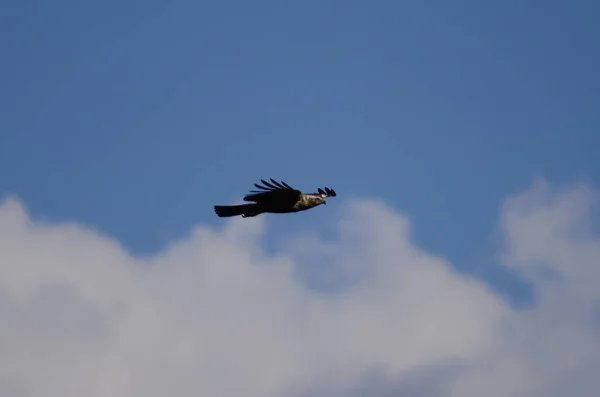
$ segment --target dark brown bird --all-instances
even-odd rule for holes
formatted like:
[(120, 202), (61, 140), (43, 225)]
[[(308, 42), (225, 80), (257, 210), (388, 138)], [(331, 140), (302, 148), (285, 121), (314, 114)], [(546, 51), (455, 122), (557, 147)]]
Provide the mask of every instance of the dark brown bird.
[(325, 186), (324, 189), (319, 188), (317, 193), (303, 193), (299, 190), (293, 188), (284, 182), (278, 182), (271, 178), (271, 183), (261, 179), (264, 186), (255, 183), (254, 186), (261, 190), (255, 190), (243, 197), (244, 201), (253, 202), (248, 204), (232, 205), (214, 205), (214, 211), (220, 217), (225, 217), (242, 216), (243, 218), (256, 216), (263, 213), (290, 213), (308, 210), (322, 204), (326, 204), (326, 198), (331, 197), (336, 197), (336, 191)]

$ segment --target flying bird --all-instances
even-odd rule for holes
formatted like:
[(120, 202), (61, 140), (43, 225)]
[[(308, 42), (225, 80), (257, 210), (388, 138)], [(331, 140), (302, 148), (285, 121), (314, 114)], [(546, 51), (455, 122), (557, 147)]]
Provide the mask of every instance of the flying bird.
[(317, 193), (303, 193), (299, 190), (291, 187), (283, 181), (279, 182), (270, 177), (271, 184), (261, 178), (262, 185), (255, 183), (254, 186), (260, 190), (253, 190), (248, 194), (243, 197), (243, 201), (252, 202), (248, 204), (230, 205), (215, 205), (214, 210), (218, 217), (225, 217), (242, 216), (243, 218), (256, 216), (263, 213), (292, 213), (307, 210), (322, 204), (326, 204), (326, 198), (338, 196), (334, 190), (327, 187), (319, 188)]

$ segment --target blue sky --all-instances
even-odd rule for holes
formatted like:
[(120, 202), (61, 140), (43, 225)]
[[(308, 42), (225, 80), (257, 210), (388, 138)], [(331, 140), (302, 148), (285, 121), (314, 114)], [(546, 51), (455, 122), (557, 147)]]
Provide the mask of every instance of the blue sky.
[[(106, 1), (93, 4), (73, 1), (10, 3), (1, 14), (3, 61), (0, 65), (0, 196), (17, 195), (36, 218), (79, 221), (113, 236), (134, 253), (153, 253), (189, 232), (195, 224), (220, 225), (224, 222), (213, 215), (212, 205), (238, 199), (261, 178), (275, 177), (307, 191), (325, 185), (336, 188), (340, 199), (368, 196), (379, 198), (411, 217), (415, 242), (471, 271), (483, 263), (494, 284), (509, 289), (518, 287), (490, 263), (495, 248), (494, 233), (501, 203), (506, 196), (523, 190), (538, 176), (562, 185), (580, 181), (600, 185), (598, 150), (600, 146), (600, 62), (597, 17), (600, 5), (591, 1), (506, 1), (497, 3), (422, 1), (399, 2), (307, 1), (297, 3), (228, 1), (217, 5), (194, 1)], [(295, 217), (269, 217), (268, 245), (286, 233), (314, 228), (325, 230), (339, 215), (332, 205)]]

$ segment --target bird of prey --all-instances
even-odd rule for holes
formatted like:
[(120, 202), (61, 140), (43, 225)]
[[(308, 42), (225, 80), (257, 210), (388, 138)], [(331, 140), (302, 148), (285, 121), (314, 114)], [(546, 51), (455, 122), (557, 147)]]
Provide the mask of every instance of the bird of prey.
[(251, 203), (247, 204), (231, 205), (215, 205), (214, 210), (218, 217), (225, 217), (242, 216), (243, 218), (256, 216), (263, 213), (292, 213), (307, 210), (322, 204), (326, 204), (325, 198), (337, 196), (336, 191), (327, 187), (317, 189), (319, 191), (315, 193), (303, 193), (299, 190), (293, 188), (284, 182), (278, 182), (271, 178), (271, 183), (261, 179), (263, 186), (255, 183), (254, 186), (261, 190), (253, 190), (242, 199)]

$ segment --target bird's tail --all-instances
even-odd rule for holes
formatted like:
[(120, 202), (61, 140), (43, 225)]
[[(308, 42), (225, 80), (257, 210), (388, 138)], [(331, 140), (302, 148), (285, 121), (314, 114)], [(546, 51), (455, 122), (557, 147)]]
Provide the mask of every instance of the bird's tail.
[(254, 203), (249, 204), (231, 205), (218, 205), (214, 206), (214, 210), (218, 217), (230, 217), (242, 215), (240, 216), (244, 217), (252, 217), (260, 214), (263, 211), (260, 211), (258, 204)]

